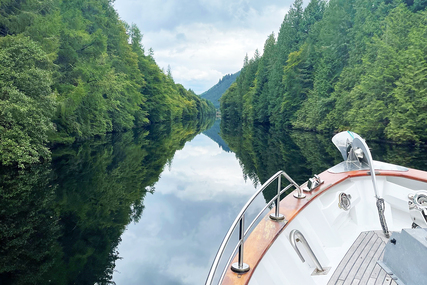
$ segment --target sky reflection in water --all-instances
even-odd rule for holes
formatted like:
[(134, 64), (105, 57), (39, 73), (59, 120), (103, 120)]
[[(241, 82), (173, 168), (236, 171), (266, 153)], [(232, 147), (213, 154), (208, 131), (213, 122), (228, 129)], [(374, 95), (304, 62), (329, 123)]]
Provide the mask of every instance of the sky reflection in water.
[[(118, 285), (125, 284), (203, 284), (217, 250), (226, 232), (241, 208), (256, 190), (251, 181), (244, 181), (242, 170), (234, 153), (222, 150), (218, 145), (205, 135), (201, 134), (186, 144), (182, 150), (177, 151), (170, 166), (166, 166), (159, 180), (155, 185), (155, 193), (147, 195), (144, 201), (145, 209), (139, 222), (130, 224), (122, 237), (122, 241), (118, 248), (119, 254), (123, 259), (117, 261), (113, 279)], [(259, 210), (264, 204), (263, 198), (256, 200), (256, 204), (252, 211)]]

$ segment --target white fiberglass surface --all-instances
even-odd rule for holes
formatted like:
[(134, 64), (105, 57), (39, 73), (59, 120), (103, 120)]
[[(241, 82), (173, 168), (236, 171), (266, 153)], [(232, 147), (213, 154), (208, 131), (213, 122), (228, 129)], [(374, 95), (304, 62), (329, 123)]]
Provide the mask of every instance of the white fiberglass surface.
[[(381, 230), (371, 177), (359, 177), (347, 180), (335, 186), (316, 198), (293, 219), (267, 252), (256, 269), (249, 284), (326, 284), (340, 261), (362, 231)], [(403, 228), (411, 228), (412, 222), (409, 214), (408, 201), (408, 194), (427, 189), (427, 183), (395, 177), (376, 176), (379, 195), (385, 199), (385, 215), (389, 231), (399, 231)], [(311, 275), (314, 270), (315, 266), (302, 246), (298, 243), (299, 248), (306, 262), (302, 262), (293, 248), (289, 240), (289, 233), (295, 229), (299, 230), (305, 237), (322, 266), (331, 268), (327, 275)], [(351, 196), (351, 208), (347, 211), (338, 207), (338, 195), (343, 192)]]

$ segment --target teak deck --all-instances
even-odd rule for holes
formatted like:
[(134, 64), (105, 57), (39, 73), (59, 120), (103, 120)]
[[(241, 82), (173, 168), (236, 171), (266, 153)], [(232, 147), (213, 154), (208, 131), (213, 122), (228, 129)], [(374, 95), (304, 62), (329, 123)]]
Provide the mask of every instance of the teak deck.
[[(369, 176), (368, 171), (364, 170), (353, 171), (342, 173), (332, 173), (325, 171), (319, 175), (324, 182), (320, 187), (309, 193), (304, 193), (308, 196), (303, 199), (296, 199), (290, 194), (285, 197), (280, 203), (280, 213), (284, 215), (289, 223), (271, 221), (268, 217), (275, 210), (271, 210), (257, 226), (245, 242), (244, 254), (245, 258), (244, 262), (250, 266), (251, 270), (244, 274), (233, 272), (230, 268), (226, 269), (226, 273), (222, 285), (248, 285), (254, 271), (265, 254), (279, 235), (292, 220), (313, 200), (332, 187), (342, 182), (347, 179), (356, 177)], [(424, 171), (414, 169), (410, 169), (406, 172), (382, 170), (375, 173), (378, 176), (387, 176), (400, 177), (420, 181), (427, 182), (427, 178)], [(365, 283), (354, 281), (354, 284), (382, 284), (380, 283)], [(237, 262), (237, 255), (232, 262)], [(380, 270), (378, 265), (378, 269), (374, 266), (375, 271)], [(383, 281), (390, 279), (383, 277)], [(383, 283), (395, 285), (395, 283), (388, 283)], [(301, 187), (305, 186), (304, 183)]]
[(367, 232), (362, 232), (353, 244), (336, 269), (327, 285), (359, 285), (363, 284), (374, 285), (394, 285), (398, 284), (377, 264), (377, 260), (382, 260), (384, 250), (387, 240), (380, 231), (371, 231)]

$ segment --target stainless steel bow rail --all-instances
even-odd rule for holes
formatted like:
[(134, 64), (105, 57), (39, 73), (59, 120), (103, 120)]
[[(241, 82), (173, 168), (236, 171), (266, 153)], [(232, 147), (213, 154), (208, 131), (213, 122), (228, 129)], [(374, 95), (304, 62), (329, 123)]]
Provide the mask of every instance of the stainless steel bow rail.
[[(265, 182), (259, 190), (249, 199), (236, 218), (223, 240), (214, 260), (205, 284), (207, 285), (211, 285), (214, 279), (219, 264), (222, 259), (223, 254), (229, 242), (232, 235), (236, 229), (237, 225), (239, 225), (239, 240), (228, 260), (221, 274), (218, 284), (222, 283), (226, 272), (238, 249), (238, 262), (232, 264), (230, 269), (235, 272), (244, 273), (250, 270), (250, 266), (243, 262), (243, 254), (245, 238), (263, 212), (275, 202), (275, 213), (270, 215), (270, 218), (275, 221), (284, 220), (286, 223), (285, 217), (279, 213), (280, 197), (281, 195), (292, 187), (296, 187), (297, 191), (294, 195), (294, 197), (300, 199), (305, 198), (305, 195), (297, 183), (294, 182), (290, 176), (283, 171), (279, 171)], [(245, 231), (244, 226), (245, 214), (252, 203), (272, 182), (277, 179), (278, 182), (277, 193), (275, 197), (269, 201), (253, 220)], [(281, 178), (282, 176), (286, 178), (290, 184), (282, 189), (281, 186)]]

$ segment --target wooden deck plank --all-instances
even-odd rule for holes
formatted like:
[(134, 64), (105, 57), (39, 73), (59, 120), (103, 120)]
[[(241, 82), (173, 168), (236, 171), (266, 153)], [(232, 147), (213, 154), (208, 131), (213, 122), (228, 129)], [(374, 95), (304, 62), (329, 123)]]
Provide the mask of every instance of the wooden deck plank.
[(346, 280), (351, 270), (354, 266), (360, 255), (363, 251), (366, 246), (366, 244), (371, 238), (374, 234), (373, 232), (368, 232), (364, 239), (363, 239), (361, 243), (353, 252), (351, 256), (346, 265), (342, 271), (339, 277), (340, 280)]
[(382, 239), (377, 236), (376, 235), (375, 240), (375, 241), (363, 262), (360, 266), (354, 278), (357, 279), (362, 280), (363, 276), (364, 278), (365, 273), (371, 273), (367, 270), (369, 269), (371, 264), (376, 262), (376, 260), (378, 260), (380, 253), (376, 258), (375, 255), (382, 243)]
[(362, 232), (350, 248), (336, 269), (328, 283), (328, 285), (335, 285), (339, 284), (346, 285), (360, 285), (364, 284), (373, 285), (390, 285), (394, 282), (390, 276), (377, 264), (377, 261), (382, 259), (384, 253), (385, 243), (387, 240), (380, 231)]
[(393, 280), (387, 273), (384, 281), (382, 284), (383, 285), (391, 285)]
[(381, 268), (379, 272), (377, 280), (376, 279), (375, 285), (382, 285), (385, 279), (387, 274), (386, 273), (382, 268)]
[(364, 284), (368, 282), (368, 281), (371, 277), (371, 275), (376, 267), (376, 266), (380, 267), (377, 264), (377, 259), (378, 261), (380, 257), (384, 250), (385, 246), (385, 244), (381, 242), (370, 262), (363, 275), (361, 280), (361, 284)]
[(382, 268), (377, 264), (376, 264), (370, 276), (370, 278), (378, 279), (378, 277)]
[(337, 282), (339, 278), (342, 271), (347, 264), (349, 259), (350, 259), (352, 254), (354, 251), (353, 247), (358, 247), (362, 242), (366, 236), (367, 234), (366, 232), (362, 232), (358, 237), (344, 257), (331, 277), (331, 278), (328, 283), (328, 285), (331, 285), (338, 284)]
[(362, 264), (364, 264), (365, 260), (368, 256), (370, 251), (371, 251), (373, 246), (378, 238), (378, 237), (373, 231), (372, 234), (370, 238), (366, 237), (365, 241), (367, 240), (362, 251), (360, 253), (355, 259), (355, 261), (350, 271), (349, 272), (347, 277), (344, 283), (344, 285), (351, 285), (356, 275), (361, 268)]

